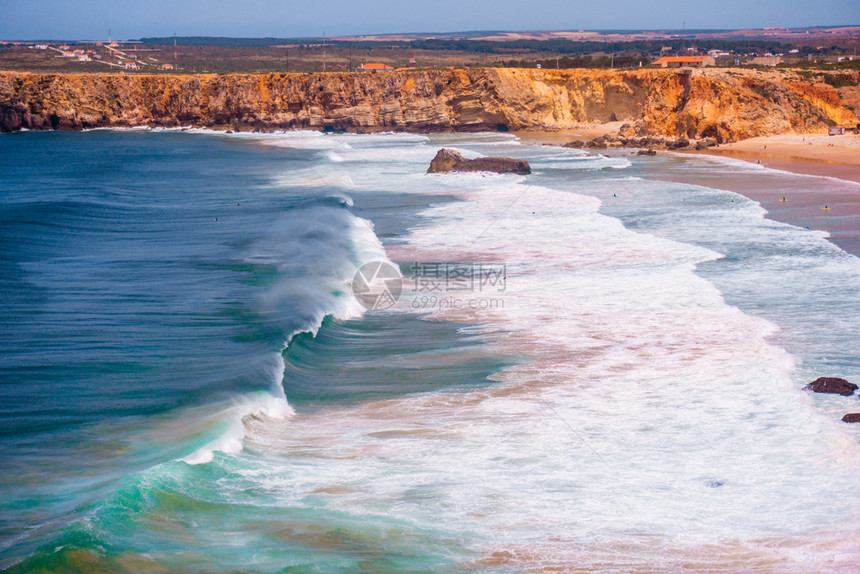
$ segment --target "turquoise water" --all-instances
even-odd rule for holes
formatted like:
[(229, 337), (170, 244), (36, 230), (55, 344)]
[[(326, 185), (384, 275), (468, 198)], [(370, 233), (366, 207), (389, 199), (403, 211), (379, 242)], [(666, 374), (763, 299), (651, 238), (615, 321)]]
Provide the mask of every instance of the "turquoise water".
[[(699, 570), (851, 571), (857, 564), (859, 430), (838, 420), (857, 406), (856, 397), (810, 396), (801, 388), (819, 375), (860, 379), (860, 262), (817, 232), (767, 219), (758, 203), (719, 188), (714, 169), (768, 191), (826, 188), (856, 194), (856, 186), (698, 158), (582, 155), (579, 151), (525, 145), (505, 135), (419, 136), (96, 131), (84, 133), (18, 133), (0, 137), (0, 286), (0, 380), (4, 449), (0, 463), (0, 567), (21, 571), (512, 571), (580, 567), (596, 571), (673, 570), (685, 564)], [(443, 145), (470, 155), (511, 155), (529, 159), (535, 172), (527, 177), (478, 174), (424, 175), (428, 162)], [(355, 270), (369, 261), (390, 261), (404, 272), (403, 293), (393, 309), (367, 312), (351, 294)], [(434, 262), (451, 268), (504, 270), (504, 282), (441, 284), (432, 292), (415, 287)]]

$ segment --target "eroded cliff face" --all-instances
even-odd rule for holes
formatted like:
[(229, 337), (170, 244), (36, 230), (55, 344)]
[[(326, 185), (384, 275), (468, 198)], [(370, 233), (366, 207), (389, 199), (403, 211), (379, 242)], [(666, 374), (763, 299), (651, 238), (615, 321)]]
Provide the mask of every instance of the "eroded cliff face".
[(191, 126), (241, 130), (324, 129), (355, 131), (387, 130), (420, 132), (536, 129), (559, 130), (594, 122), (625, 121), (637, 124), (644, 133), (667, 136), (712, 137), (721, 142), (792, 131), (814, 131), (832, 124), (854, 124), (858, 119), (840, 103), (838, 93), (827, 84), (814, 84), (789, 74), (710, 70), (687, 72), (676, 70), (603, 71), (595, 70), (448, 69), (369, 74), (354, 73), (233, 75), (83, 75), (0, 73), (0, 130), (37, 129), (73, 129), (130, 126)]

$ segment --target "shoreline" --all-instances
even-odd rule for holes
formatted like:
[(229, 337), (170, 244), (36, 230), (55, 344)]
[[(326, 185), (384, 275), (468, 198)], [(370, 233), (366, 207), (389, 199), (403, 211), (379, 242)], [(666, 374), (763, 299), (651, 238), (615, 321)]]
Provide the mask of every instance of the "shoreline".
[(829, 136), (825, 134), (785, 134), (781, 135), (758, 137), (713, 147), (706, 150), (677, 150), (683, 153), (703, 154), (734, 158), (761, 165), (764, 167), (806, 175), (829, 177), (860, 183), (860, 135)]
[(745, 196), (759, 203), (767, 211), (766, 218), (800, 227), (828, 232), (829, 241), (850, 254), (860, 258), (860, 135), (829, 136), (825, 134), (785, 134), (754, 138), (703, 150), (677, 150), (677, 154), (689, 156), (698, 155), (714, 158), (727, 158), (763, 167), (763, 176), (775, 175), (782, 172), (797, 176), (813, 178), (807, 186), (775, 189), (762, 189), (752, 186), (748, 177), (734, 178), (727, 177), (719, 182), (719, 187)]
[[(860, 257), (860, 135), (830, 136), (823, 134), (796, 135), (792, 134), (754, 138), (701, 150), (685, 150), (657, 151), (658, 155), (729, 159), (760, 166), (764, 176), (785, 173), (815, 178), (816, 183), (799, 189), (764, 190), (752, 187), (750, 176), (721, 178), (717, 181), (696, 181), (664, 175), (664, 179), (716, 188), (741, 194), (759, 203), (767, 212), (767, 218), (801, 227), (825, 231), (833, 243), (850, 254)], [(559, 146), (571, 141), (587, 141), (608, 134), (615, 134), (623, 122), (597, 123), (557, 131), (537, 130), (520, 130), (509, 132), (525, 144)], [(121, 130), (208, 131), (230, 134), (231, 130), (185, 127), (141, 127), (132, 128), (105, 127), (91, 130)], [(623, 150), (628, 152), (634, 148), (611, 147), (603, 150), (582, 150), (610, 155)], [(263, 133), (302, 131), (298, 128)], [(236, 133), (255, 133), (240, 131)]]
[[(728, 174), (717, 181), (694, 181), (685, 178), (667, 179), (731, 191), (757, 202), (765, 209), (767, 218), (799, 227), (827, 232), (829, 241), (848, 253), (860, 258), (860, 168), (851, 165), (789, 158), (780, 161), (762, 162), (760, 174)], [(703, 161), (731, 160), (747, 164), (760, 165), (755, 162), (730, 154), (712, 154), (701, 152), (668, 152), (678, 157), (700, 156)]]
[[(680, 153), (694, 155), (705, 155), (729, 158), (739, 160), (752, 164), (760, 165), (765, 168), (802, 175), (833, 178), (860, 184), (860, 166), (848, 163), (828, 160), (819, 160), (794, 156), (785, 156), (774, 154), (762, 154), (738, 150), (717, 148), (708, 150), (674, 150)], [(857, 154), (860, 155), (859, 148)]]
[[(773, 169), (811, 176), (829, 177), (860, 183), (860, 135), (829, 136), (825, 134), (788, 134), (758, 137), (699, 150), (692, 149), (658, 150), (658, 153), (675, 153), (705, 155), (734, 158)], [(624, 122), (587, 125), (560, 131), (544, 132), (537, 130), (524, 130), (510, 132), (522, 141), (536, 145), (559, 145), (578, 140), (586, 142), (598, 137), (615, 134)], [(614, 149), (636, 149), (632, 148), (609, 148), (595, 151), (610, 151)]]
[[(825, 134), (786, 134), (755, 138), (709, 148), (705, 150), (685, 150), (657, 151), (658, 155), (672, 155), (679, 157), (723, 158), (762, 166), (762, 177), (776, 176), (781, 172), (802, 177), (811, 177), (810, 185), (775, 189), (755, 186), (755, 176), (728, 176), (717, 181), (694, 181), (684, 178), (665, 178), (673, 181), (713, 187), (741, 194), (758, 203), (766, 210), (769, 219), (801, 227), (828, 232), (830, 241), (848, 253), (860, 258), (860, 135), (829, 136)], [(513, 133), (525, 143), (536, 145), (558, 145), (579, 139), (586, 141), (605, 134), (618, 132), (614, 123), (584, 126), (580, 128), (556, 132), (523, 131)], [(609, 153), (627, 148), (610, 148), (606, 150), (586, 150), (591, 153)]]

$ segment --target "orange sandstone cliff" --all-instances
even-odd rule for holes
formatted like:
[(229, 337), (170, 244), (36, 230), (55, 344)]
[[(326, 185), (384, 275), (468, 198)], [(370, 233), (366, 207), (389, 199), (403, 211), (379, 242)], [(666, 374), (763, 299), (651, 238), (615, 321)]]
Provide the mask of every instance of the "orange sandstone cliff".
[(647, 134), (694, 138), (711, 137), (721, 142), (795, 131), (807, 132), (821, 130), (828, 125), (858, 123), (852, 111), (841, 105), (837, 91), (827, 84), (816, 84), (789, 73), (716, 70), (538, 70), (478, 68), (472, 69), (416, 70), (388, 73), (185, 75), (53, 74), (0, 72), (0, 131), (136, 126), (189, 126), (239, 130), (316, 129), (355, 131), (407, 131), (418, 132), (538, 129), (561, 130), (596, 122), (628, 121)]

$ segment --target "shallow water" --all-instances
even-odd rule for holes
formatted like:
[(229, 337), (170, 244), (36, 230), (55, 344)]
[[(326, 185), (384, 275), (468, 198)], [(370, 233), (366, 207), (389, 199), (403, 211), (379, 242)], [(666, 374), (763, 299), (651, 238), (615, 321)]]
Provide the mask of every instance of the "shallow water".
[[(413, 135), (232, 134), (97, 131), (85, 133), (22, 133), (0, 137), (2, 323), (0, 373), (3, 397), (0, 567), (27, 570), (372, 571), (521, 571), (558, 568), (603, 571), (852, 571), (858, 563), (860, 430), (838, 421), (858, 399), (807, 394), (802, 386), (819, 375), (858, 379), (860, 261), (816, 231), (767, 219), (761, 205), (720, 187), (712, 161), (696, 157), (607, 157), (552, 147), (524, 145), (507, 134)], [(454, 147), (468, 156), (509, 155), (530, 160), (533, 175), (423, 174), (439, 146)], [(351, 294), (355, 270), (371, 260), (397, 264), (403, 274), (401, 297), (391, 309), (366, 311)], [(730, 162), (719, 165), (726, 177), (747, 178), (751, 190), (823, 186), (823, 179), (755, 170)]]

